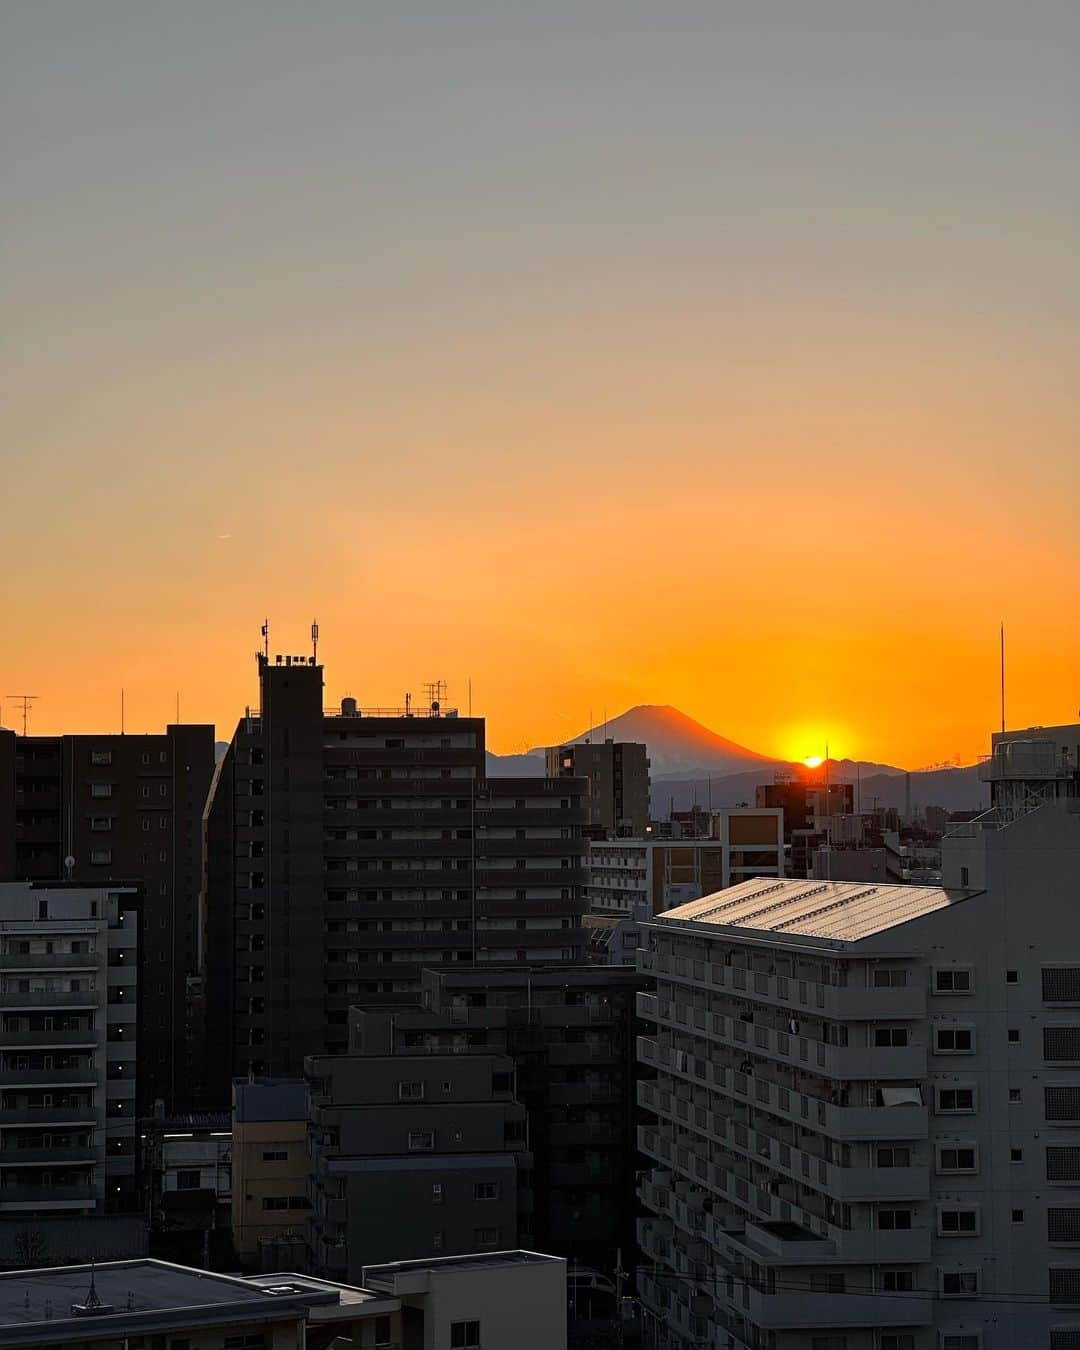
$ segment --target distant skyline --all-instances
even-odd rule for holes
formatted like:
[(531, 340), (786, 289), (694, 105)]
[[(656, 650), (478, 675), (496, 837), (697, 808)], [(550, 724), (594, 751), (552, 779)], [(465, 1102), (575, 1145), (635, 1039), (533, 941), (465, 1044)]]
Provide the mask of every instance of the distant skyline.
[(129, 0), (13, 0), (0, 15), (0, 151), (5, 171), (0, 467), (3, 501), (0, 697), (5, 725), (20, 725), (11, 693), (35, 693), (34, 732), (117, 730), (122, 686), (129, 731), (157, 731), (175, 715), (214, 722), (223, 740), (257, 692), (253, 654), (267, 613), (273, 650), (306, 652), (311, 617), (320, 619), (328, 697), (389, 704), (436, 676), (488, 718), (490, 748), (505, 753), (559, 740), (637, 703), (669, 703), (752, 750), (794, 759), (824, 751), (912, 767), (985, 753), (998, 720), (998, 621), (1009, 629), (1009, 725), (1068, 722), (1080, 716), (1080, 453), (1077, 443), (1080, 276), (1076, 264), (1079, 7), (1054, 0), (923, 3), (520, 3), (236, 0), (147, 6)]

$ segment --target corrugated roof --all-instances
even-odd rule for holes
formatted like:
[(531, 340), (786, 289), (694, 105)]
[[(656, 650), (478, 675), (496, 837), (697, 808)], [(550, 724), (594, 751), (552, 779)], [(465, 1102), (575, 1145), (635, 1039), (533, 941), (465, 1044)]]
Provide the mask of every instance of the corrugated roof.
[(775, 880), (766, 878), (747, 881), (664, 912), (658, 919), (691, 921), (849, 942), (858, 941), (964, 899), (969, 892), (947, 891), (941, 887), (845, 881)]

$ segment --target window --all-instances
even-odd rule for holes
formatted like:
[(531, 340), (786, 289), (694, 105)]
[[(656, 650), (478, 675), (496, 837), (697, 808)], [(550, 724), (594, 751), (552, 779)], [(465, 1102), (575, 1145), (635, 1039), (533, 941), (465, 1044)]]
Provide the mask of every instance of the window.
[(500, 1229), (496, 1227), (479, 1227), (474, 1230), (474, 1242), (477, 1247), (493, 1247), (498, 1245), (500, 1238)]
[(906, 1028), (878, 1028), (874, 1032), (874, 1047), (903, 1047), (908, 1045), (908, 1033)]
[(288, 1197), (263, 1197), (261, 1204), (263, 1210), (272, 1211), (287, 1210), (289, 1207)]
[(981, 1333), (943, 1333), (941, 1339), (941, 1350), (980, 1350), (981, 1340)]
[(481, 1350), (480, 1331), (480, 1323), (478, 1319), (474, 1320), (452, 1322), (450, 1328), (450, 1342), (451, 1350)]
[(970, 885), (970, 869), (966, 866), (961, 866), (960, 871), (960, 883), (961, 887), (966, 888)]
[(1006, 970), (1006, 983), (1011, 984), (1017, 984), (1019, 981), (1019, 972), (1016, 970)]
[(971, 1087), (963, 1088), (944, 1088), (938, 1087), (936, 1111), (940, 1114), (951, 1114), (972, 1113), (975, 1109), (975, 1089)]
[(443, 1183), (432, 1183), (432, 1203), (437, 1204), (443, 1203), (444, 1197), (444, 1188)]
[(98, 782), (90, 784), (90, 796), (93, 798), (110, 798), (112, 795), (112, 783), (106, 783)]
[(914, 1279), (913, 1272), (909, 1270), (883, 1270), (880, 1275), (881, 1290), (887, 1292), (911, 1292), (914, 1288)]
[(912, 1228), (912, 1211), (904, 1209), (878, 1209), (877, 1214), (877, 1229), (884, 1231), (908, 1230)]
[(1080, 1327), (1074, 1326), (1070, 1327), (1050, 1328), (1050, 1350), (1080, 1350)]
[(1065, 1146), (1047, 1146), (1046, 1151), (1046, 1179), (1049, 1181), (1080, 1182), (1080, 1146), (1067, 1145)]
[(425, 1085), (423, 1081), (403, 1081), (398, 1083), (398, 1094), (400, 1100), (423, 1100), (425, 1095)]
[(1010, 1148), (1010, 1163), (1021, 1163), (1023, 1160), (1023, 1152), (1021, 1148)]
[(935, 994), (968, 994), (972, 992), (973, 982), (971, 968), (954, 968), (939, 969), (935, 970)]
[(939, 1145), (938, 1152), (937, 1171), (941, 1173), (962, 1172), (975, 1172), (977, 1168), (977, 1153), (975, 1145)]
[(940, 1236), (963, 1236), (976, 1235), (979, 1230), (977, 1209), (970, 1207), (962, 1208), (938, 1209), (938, 1232)]
[(847, 1350), (847, 1337), (843, 1335), (835, 1335), (815, 1336), (811, 1338), (811, 1350)]
[(1049, 1273), (1049, 1298), (1052, 1303), (1080, 1304), (1080, 1268), (1050, 1268)]
[(272, 1150), (263, 1151), (261, 1159), (265, 1162), (288, 1161), (288, 1153), (287, 1149), (276, 1149)]
[(500, 1191), (499, 1183), (495, 1182), (480, 1182), (474, 1184), (474, 1200), (498, 1200)]
[(92, 832), (105, 832), (111, 830), (112, 826), (112, 817), (106, 816), (91, 817), (90, 826)]
[(880, 1350), (915, 1350), (915, 1339), (912, 1333), (881, 1333), (879, 1341)]
[(811, 1292), (822, 1293), (834, 1293), (841, 1294), (845, 1292), (845, 1275), (841, 1272), (820, 1272), (811, 1274), (810, 1281)]
[(1022, 1102), (1022, 1091), (1018, 1088), (1010, 1088), (1008, 1094), (1008, 1100), (1010, 1104), (1018, 1104)]
[(876, 1150), (876, 1164), (878, 1168), (909, 1167), (911, 1164), (910, 1149), (906, 1147), (881, 1147)]
[(969, 1028), (957, 1028), (935, 1027), (935, 1053), (942, 1054), (962, 1054), (972, 1053), (974, 1049), (974, 1031)]
[(1048, 1233), (1048, 1241), (1054, 1243), (1080, 1243), (1080, 1207), (1053, 1207), (1047, 1209)]
[(1011, 1209), (1011, 1223), (1016, 1224), (1022, 1224), (1024, 1221), (1024, 1209)]
[(942, 1271), (941, 1276), (941, 1296), (946, 1297), (974, 1297), (979, 1295), (979, 1271)]
[(434, 1130), (420, 1130), (408, 1132), (408, 1151), (430, 1151), (434, 1149), (435, 1139)]
[(1044, 1100), (1045, 1116), (1048, 1121), (1080, 1121), (1080, 1086), (1059, 1086), (1044, 1088)]
[(1016, 1028), (1007, 1028), (1007, 1040), (1009, 1044), (1019, 1044), (1021, 1039), (1020, 1029)]
[(311, 1208), (310, 1202), (306, 1196), (301, 1195), (299, 1196), (292, 1196), (288, 1198), (288, 1207), (292, 1210), (306, 1210)]
[(200, 1189), (201, 1176), (199, 1169), (180, 1169), (177, 1173), (177, 1190), (183, 1190)]
[(1046, 1027), (1043, 1031), (1043, 1058), (1049, 1061), (1072, 1062), (1080, 1062), (1080, 1026), (1075, 1027)]
[(112, 860), (112, 851), (108, 848), (91, 849), (91, 864), (100, 865), (110, 864)]
[(224, 1350), (263, 1350), (266, 1344), (266, 1333), (250, 1333), (245, 1335), (237, 1335), (229, 1336), (224, 1339)]
[(90, 756), (90, 764), (96, 766), (109, 766), (112, 762), (112, 754), (110, 750), (92, 750)]
[(1080, 966), (1048, 967), (1042, 969), (1042, 998), (1044, 1002), (1071, 1003), (1080, 1002)]
[(432, 1238), (432, 1249), (435, 1251), (443, 1250), (444, 1240), (443, 1232), (440, 1230), (433, 1233)]
[(874, 988), (902, 988), (907, 986), (907, 971), (900, 969), (875, 969), (873, 977)]

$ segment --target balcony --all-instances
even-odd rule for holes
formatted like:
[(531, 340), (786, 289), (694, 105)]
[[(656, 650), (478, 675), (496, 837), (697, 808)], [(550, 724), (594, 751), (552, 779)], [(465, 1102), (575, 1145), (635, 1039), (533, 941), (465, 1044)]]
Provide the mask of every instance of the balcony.
[(0, 1188), (0, 1211), (33, 1209), (38, 1210), (69, 1209), (80, 1209), (95, 1206), (97, 1199), (96, 1189), (90, 1185), (44, 1186), (11, 1186)]
[(96, 1086), (98, 1081), (98, 1072), (92, 1065), (83, 1068), (73, 1069), (43, 1069), (25, 1070), (12, 1067), (5, 1067), (0, 1071), (5, 1089), (15, 1089), (31, 1087), (78, 1086), (91, 1088)]
[(0, 1148), (0, 1170), (44, 1165), (53, 1166), (64, 1164), (72, 1164), (94, 1166), (98, 1161), (98, 1155), (95, 1148), (87, 1147), (54, 1148)]
[(0, 1029), (0, 1049), (26, 1048), (81, 1047), (95, 1047), (99, 1040), (100, 1033), (91, 1027), (75, 1030), (63, 1030), (41, 1029), (12, 1031)]
[(38, 970), (47, 970), (96, 971), (100, 960), (99, 956), (92, 952), (79, 954), (67, 953), (0, 953), (0, 975), (9, 970), (31, 971)]
[(830, 1195), (843, 1201), (881, 1201), (926, 1199), (930, 1194), (929, 1171), (928, 1167), (887, 1167), (883, 1168), (843, 1167), (829, 1165), (828, 1171), (828, 1187)]
[(929, 1324), (932, 1319), (930, 1295), (890, 1295), (878, 1292), (834, 1294), (811, 1292), (807, 1289), (788, 1288), (776, 1293), (764, 1293), (748, 1285), (741, 1285), (742, 1296), (735, 1305), (763, 1330), (798, 1330), (816, 1327), (860, 1327), (872, 1329), (883, 1326), (919, 1326)]
[(101, 996), (93, 991), (39, 991), (21, 992), (0, 990), (0, 1010), (15, 1009), (48, 1009), (97, 1008)]
[(0, 1108), (0, 1127), (43, 1127), (55, 1125), (77, 1125), (96, 1126), (99, 1122), (99, 1111), (93, 1105), (80, 1107), (42, 1107)]

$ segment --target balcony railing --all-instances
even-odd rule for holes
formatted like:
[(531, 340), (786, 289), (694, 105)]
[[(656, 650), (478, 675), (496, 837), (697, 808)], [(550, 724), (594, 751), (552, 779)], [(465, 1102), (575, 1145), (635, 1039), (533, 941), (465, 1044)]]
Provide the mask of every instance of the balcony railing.
[(87, 1207), (95, 1204), (97, 1197), (96, 1189), (91, 1185), (43, 1186), (10, 1186), (0, 1188), (0, 1210), (34, 1208), (46, 1209), (60, 1207)]
[(22, 991), (0, 990), (0, 1009), (45, 1008), (93, 1008), (98, 1006), (100, 995), (92, 991)]

